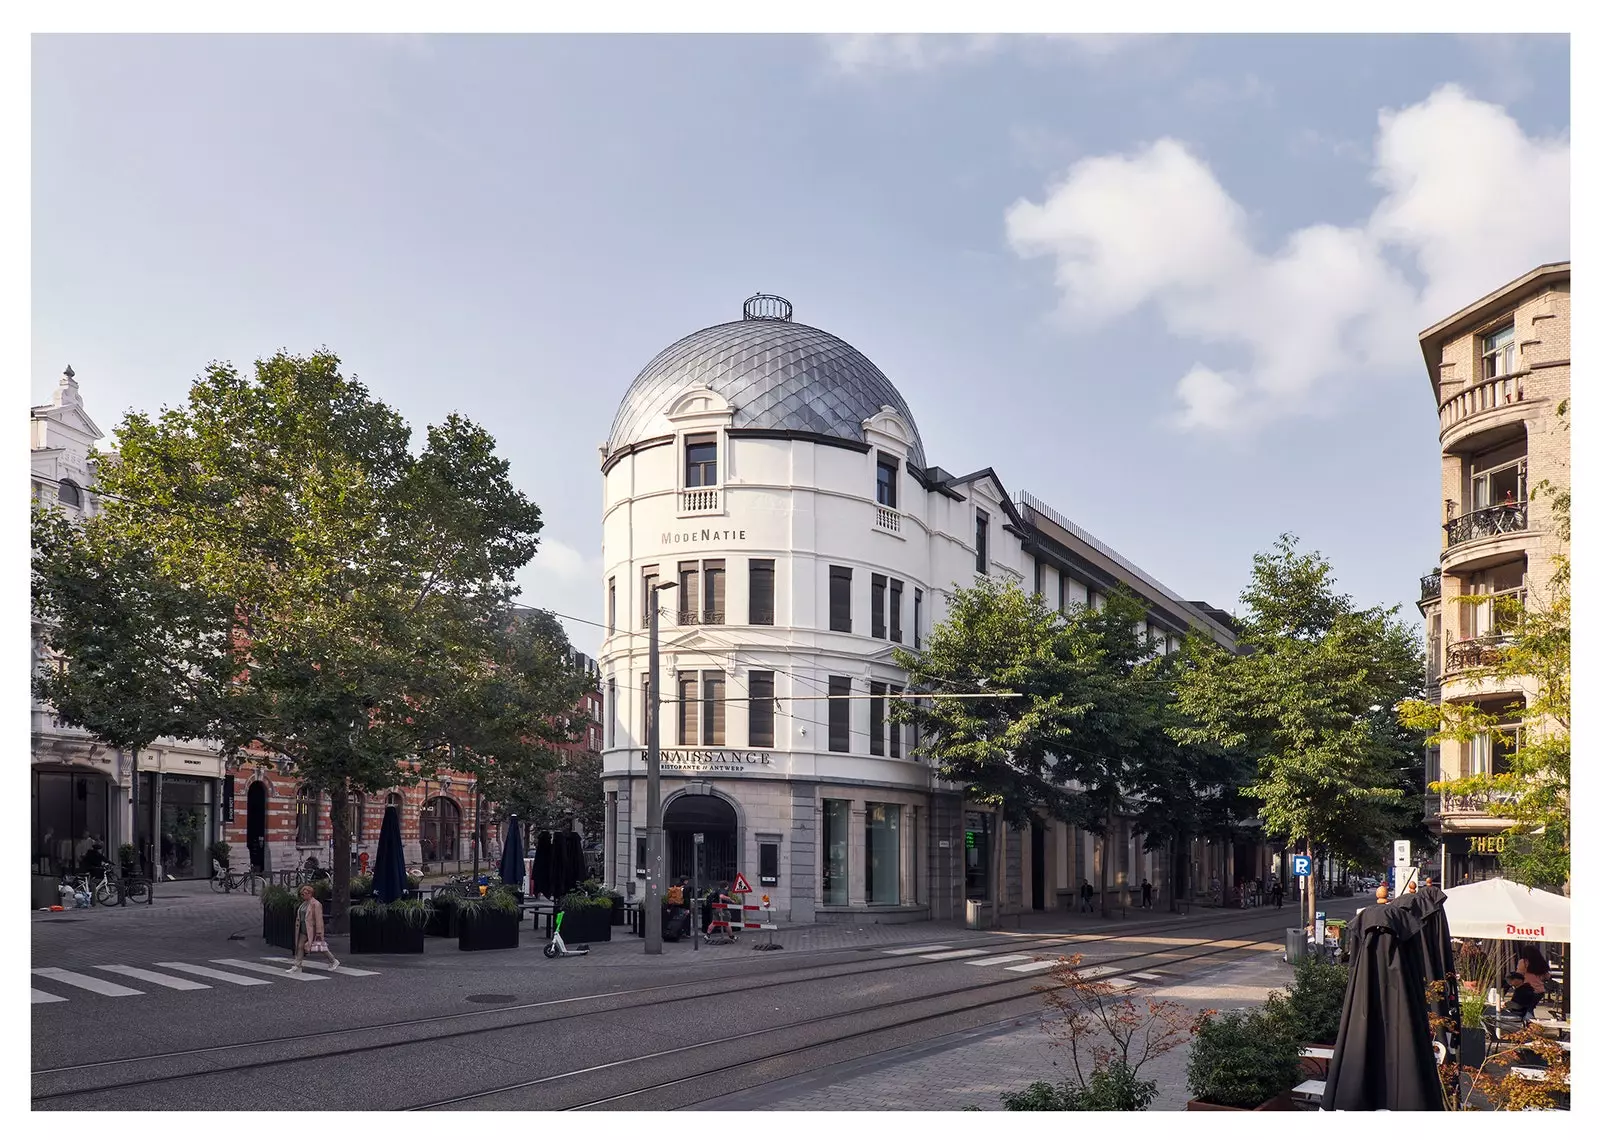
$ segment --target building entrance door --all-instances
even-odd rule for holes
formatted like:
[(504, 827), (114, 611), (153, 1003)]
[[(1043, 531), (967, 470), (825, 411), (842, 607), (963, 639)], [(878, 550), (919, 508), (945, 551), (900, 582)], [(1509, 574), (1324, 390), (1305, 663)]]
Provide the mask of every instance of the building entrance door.
[(731, 884), (738, 871), (737, 816), (731, 804), (717, 797), (701, 795), (686, 795), (678, 798), (669, 805), (664, 818), (668, 852), (668, 880), (675, 883), (679, 877), (693, 878), (695, 874), (695, 833), (704, 834), (704, 842), (699, 871), (702, 889), (725, 882)]
[(1031, 905), (1033, 910), (1040, 911), (1045, 909), (1046, 834), (1045, 827), (1035, 825), (1030, 828), (1031, 836)]
[(265, 781), (257, 780), (249, 785), (247, 792), (247, 848), (252, 868), (258, 871), (264, 870), (267, 826), (267, 785)]

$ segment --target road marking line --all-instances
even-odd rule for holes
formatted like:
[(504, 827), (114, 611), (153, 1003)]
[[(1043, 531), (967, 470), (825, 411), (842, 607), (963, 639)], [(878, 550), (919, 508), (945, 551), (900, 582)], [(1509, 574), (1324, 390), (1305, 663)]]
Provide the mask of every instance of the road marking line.
[(1116, 990), (1121, 990), (1134, 987), (1137, 983), (1131, 980), (1125, 978), (1111, 979), (1105, 984), (1109, 987)]
[(1148, 981), (1159, 981), (1163, 980), (1161, 976), (1156, 974), (1141, 972), (1128, 975), (1131, 977)]
[(934, 951), (947, 950), (951, 947), (947, 944), (932, 945), (886, 950), (882, 953), (895, 956), (917, 954)]
[(923, 960), (946, 960), (971, 957), (988, 953), (986, 948), (973, 949), (953, 950), (943, 952), (920, 955)]
[(1102, 965), (1088, 967), (1078, 972), (1080, 977), (1086, 979), (1091, 979), (1117, 972), (1116, 968), (1109, 966)]
[(1031, 957), (1026, 954), (1012, 954), (980, 959), (965, 963), (972, 966), (985, 966), (1027, 960)]
[(177, 978), (147, 970), (123, 965), (98, 965), (95, 969), (121, 974), (154, 984), (177, 990), (189, 991), (211, 989), (209, 985), (182, 978)]
[(79, 988), (111, 997), (139, 996), (144, 992), (90, 976), (58, 968), (34, 968), (32, 973)]
[(1058, 963), (1052, 961), (1037, 961), (1020, 965), (1004, 967), (1007, 971), (1021, 973), (1031, 973), (1055, 967)]
[[(380, 972), (354, 968), (342, 965), (334, 967), (324, 963), (305, 961), (303, 963), (304, 968), (320, 970), (344, 975), (359, 976), (376, 976)], [(293, 959), (285, 957), (267, 957), (262, 960), (271, 962), (292, 963)]]
[(272, 983), (256, 978), (232, 974), (205, 966), (178, 962), (159, 962), (155, 964), (168, 969), (173, 969), (242, 986), (254, 986), (269, 985)]
[(212, 959), (214, 963), (227, 966), (254, 971), (276, 977), (289, 979), (304, 982), (324, 980), (329, 980), (321, 975), (298, 973), (292, 973), (285, 969), (248, 962), (236, 959)]
[(44, 992), (36, 989), (31, 989), (31, 1003), (36, 1004), (52, 1002), (64, 1002), (68, 999)]

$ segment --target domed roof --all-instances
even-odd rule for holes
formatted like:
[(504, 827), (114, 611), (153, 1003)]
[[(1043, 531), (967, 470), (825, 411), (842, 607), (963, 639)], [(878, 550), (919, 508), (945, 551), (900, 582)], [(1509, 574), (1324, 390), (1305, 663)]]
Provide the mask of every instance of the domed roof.
[(926, 465), (912, 413), (895, 387), (865, 355), (835, 335), (792, 321), (792, 306), (780, 298), (757, 295), (746, 302), (744, 319), (699, 330), (670, 345), (646, 365), (626, 392), (613, 423), (608, 444), (611, 451), (674, 430), (665, 415), (680, 396), (695, 388), (710, 388), (733, 407), (732, 427), (806, 432), (864, 442), (863, 421), (889, 407), (904, 419), (911, 433), (908, 461), (920, 467)]

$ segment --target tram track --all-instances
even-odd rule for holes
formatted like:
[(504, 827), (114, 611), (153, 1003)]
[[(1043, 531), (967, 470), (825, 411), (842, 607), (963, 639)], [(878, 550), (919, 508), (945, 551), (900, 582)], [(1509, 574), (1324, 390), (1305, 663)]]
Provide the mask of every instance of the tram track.
[[(695, 980), (389, 1022), (62, 1066), (32, 1072), (35, 1081), (121, 1066), (129, 1068), (187, 1059), (202, 1060), (236, 1051), (298, 1045), (352, 1035), (365, 1035), (474, 1020), (476, 1024), (442, 1033), (427, 1033), (326, 1049), (293, 1052), (283, 1057), (254, 1057), (240, 1064), (207, 1064), (179, 1072), (130, 1077), (38, 1093), (31, 1098), (36, 1106), (103, 1093), (414, 1047), (471, 1036), (514, 1031), (576, 1019), (628, 1013), (642, 1008), (721, 997), (772, 987), (866, 977), (935, 964), (911, 957), (890, 962), (846, 962), (797, 967), (772, 974), (744, 975), (745, 984), (730, 986), (716, 981)], [(1025, 983), (1030, 979), (1018, 976), (853, 1008), (849, 1011), (765, 1028), (732, 1040), (792, 1030), (848, 1016), (859, 1017), (919, 1002), (937, 1001)], [(971, 944), (972, 949), (1058, 950), (1063, 956), (1095, 944), (1154, 935), (1169, 925), (1149, 930), (1098, 932), (1079, 936), (1044, 935)], [(1256, 942), (1274, 927), (1258, 928), (1254, 924), (1189, 944), (1213, 949), (1174, 957), (1169, 947), (1111, 957), (1096, 965), (1117, 966), (1164, 955), (1169, 965), (1222, 954)], [(609, 998), (643, 999), (599, 1008), (570, 1009), (547, 1016), (521, 1018), (502, 1024), (483, 1024), (483, 1018), (595, 1002)], [(619, 1059), (600, 1066), (536, 1079), (536, 1085), (650, 1059), (652, 1055)], [(984, 1008), (1032, 996), (1033, 986), (1024, 992), (969, 1007)], [(509, 1090), (501, 1087), (438, 1103), (463, 1102)], [(658, 1055), (668, 1056), (717, 1044), (713, 1041), (682, 1046)], [(948, 1009), (904, 1022), (909, 1025), (962, 1012)], [(661, 998), (662, 993), (680, 988), (694, 991)], [(893, 1025), (880, 1027), (872, 1032), (893, 1030)], [(532, 1087), (526, 1083), (509, 1088)]]

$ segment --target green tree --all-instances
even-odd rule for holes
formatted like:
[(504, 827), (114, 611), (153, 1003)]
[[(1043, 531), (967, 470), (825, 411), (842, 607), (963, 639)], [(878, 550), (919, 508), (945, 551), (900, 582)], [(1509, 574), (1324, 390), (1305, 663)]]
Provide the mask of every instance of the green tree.
[[(1084, 710), (1072, 702), (1078, 685), (1071, 675), (1077, 667), (1056, 645), (1061, 634), (1056, 614), (1039, 598), (1028, 596), (1014, 586), (986, 580), (952, 594), (948, 616), (932, 630), (921, 654), (897, 648), (894, 659), (909, 675), (910, 688), (921, 694), (915, 703), (890, 701), (890, 715), (919, 727), (922, 751), (935, 767), (939, 778), (962, 787), (968, 800), (993, 808), (1002, 826), (1063, 816), (1069, 795), (1056, 776), (1054, 756), (1062, 754), (1074, 718)], [(989, 854), (989, 897), (999, 910), (1002, 900), (1000, 862), (1002, 828), (993, 829)], [(962, 697), (987, 692), (995, 696)]]
[(1241, 596), (1246, 612), (1240, 628), (1238, 656), (1194, 640), (1178, 689), (1178, 706), (1192, 723), (1175, 731), (1180, 742), (1209, 743), (1240, 752), (1254, 762), (1254, 776), (1242, 793), (1258, 803), (1266, 830), (1309, 852), (1359, 859), (1407, 824), (1404, 773), (1421, 745), (1420, 736), (1402, 726), (1397, 715), (1402, 702), (1420, 695), (1423, 680), (1422, 657), (1415, 633), (1398, 619), (1398, 607), (1358, 610), (1348, 595), (1336, 594), (1330, 565), (1318, 553), (1300, 554), (1294, 536), (1284, 535), (1270, 552), (1256, 555), (1251, 583)]
[[(1525, 601), (1515, 597), (1463, 596), (1463, 604), (1494, 604), (1497, 626), (1508, 635), (1485, 665), (1466, 671), (1465, 676), (1517, 683), (1531, 696), (1520, 708), (1521, 732), (1504, 728), (1505, 712), (1487, 711), (1474, 702), (1451, 702), (1435, 705), (1419, 700), (1406, 701), (1401, 714), (1407, 726), (1429, 733), (1429, 745), (1449, 740), (1467, 744), (1476, 736), (1488, 736), (1511, 749), (1502, 772), (1444, 780), (1430, 785), (1431, 792), (1471, 798), (1482, 803), (1487, 814), (1510, 821), (1506, 833), (1510, 841), (1500, 863), (1508, 878), (1529, 886), (1560, 892), (1570, 880), (1571, 714), (1571, 631), (1570, 558), (1564, 551), (1553, 556), (1554, 569), (1546, 596)], [(1533, 492), (1551, 496), (1557, 535), (1564, 546), (1570, 544), (1570, 493), (1543, 482)]]
[[(227, 615), (228, 660), (216, 695), (178, 700), (173, 709), (189, 735), (211, 735), (231, 751), (253, 748), (292, 759), (306, 782), (332, 797), (334, 879), (329, 928), (342, 929), (349, 870), (348, 799), (416, 779), (408, 760), (436, 750), (438, 725), (450, 719), (438, 709), (482, 677), (516, 588), (512, 576), (536, 553), (539, 509), (515, 488), (489, 434), (457, 414), (428, 429), (423, 447), (413, 454), (410, 430), (398, 414), (340, 371), (338, 359), (325, 351), (303, 358), (280, 353), (243, 375), (227, 364), (212, 364), (190, 389), (188, 403), (154, 417), (132, 412), (116, 434), (117, 461), (100, 469), (105, 512), (83, 525), (80, 541), (88, 575), (121, 546), (148, 552), (152, 594), (184, 586)], [(183, 623), (167, 623), (168, 654), (155, 669), (188, 670)]]

